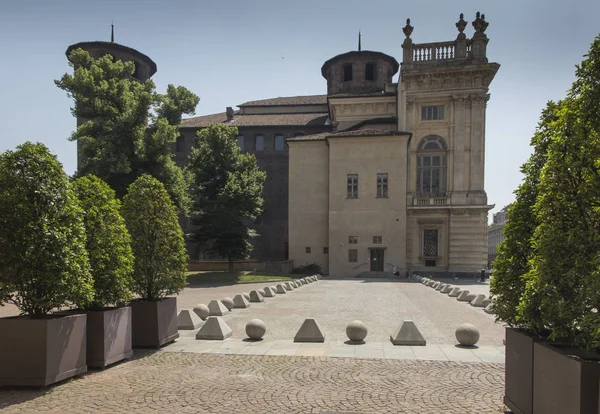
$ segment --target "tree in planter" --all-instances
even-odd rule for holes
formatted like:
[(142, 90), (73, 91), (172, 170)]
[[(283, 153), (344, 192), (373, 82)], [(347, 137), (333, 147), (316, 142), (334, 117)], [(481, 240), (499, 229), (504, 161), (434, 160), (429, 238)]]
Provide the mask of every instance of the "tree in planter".
[(93, 299), (87, 304), (82, 304), (86, 308), (92, 310), (100, 310), (108, 306), (113, 306), (121, 302), (128, 302), (131, 298), (133, 266), (134, 259), (130, 244), (131, 239), (120, 212), (121, 202), (115, 198), (115, 192), (104, 182), (93, 174), (75, 179), (73, 188), (80, 202), (83, 212), (83, 220), (87, 234), (86, 248), (89, 258), (93, 278), (94, 290)]
[(131, 244), (134, 255), (134, 292), (140, 295), (142, 299), (149, 301), (158, 300), (182, 290), (186, 283), (185, 273), (187, 269), (188, 258), (183, 233), (178, 222), (177, 211), (162, 183), (150, 175), (144, 174), (132, 183), (123, 201), (122, 213), (132, 240)]
[(43, 144), (28, 142), (17, 147), (16, 151), (7, 151), (0, 156), (0, 243), (0, 303), (13, 303), (24, 314), (39, 318), (53, 310), (76, 303), (88, 303), (92, 298), (92, 284), (88, 258), (85, 247), (86, 239), (81, 210), (60, 163)]
[(254, 155), (241, 153), (237, 144), (238, 128), (218, 124), (214, 124), (197, 132), (197, 147), (192, 149), (187, 168), (193, 178), (192, 193), (194, 204), (194, 222), (199, 226), (193, 235), (194, 240), (203, 244), (209, 243), (211, 249), (229, 260), (229, 271), (233, 271), (233, 260), (248, 258), (252, 250), (251, 239), (257, 236), (256, 232), (248, 227), (248, 223), (260, 214), (263, 201), (261, 196), (266, 175), (258, 166)]
[(598, 313), (600, 300), (600, 35), (595, 40), (586, 58), (576, 71), (576, 79), (561, 107), (554, 127), (539, 185), (539, 192), (534, 210), (538, 224), (532, 240), (535, 247), (530, 270), (526, 275), (527, 285), (519, 310), (526, 325), (536, 332), (549, 328), (551, 340), (566, 342), (581, 348), (596, 349), (600, 347), (600, 317)]
[(513, 328), (523, 324), (518, 313), (518, 307), (525, 289), (525, 281), (523, 277), (530, 269), (530, 260), (534, 251), (534, 247), (531, 240), (537, 223), (533, 210), (539, 191), (539, 182), (542, 169), (546, 162), (548, 147), (561, 104), (549, 102), (543, 112), (535, 133), (531, 141), (534, 151), (526, 163), (521, 167), (521, 171), (524, 175), (524, 180), (515, 192), (516, 200), (508, 209), (509, 220), (503, 229), (504, 237), (498, 248), (498, 255), (494, 263), (494, 271), (490, 283), (490, 291), (494, 309), (497, 319), (506, 323)]
[(54, 83), (74, 99), (73, 116), (85, 120), (70, 137), (72, 141), (77, 141), (81, 160), (77, 177), (92, 173), (108, 183), (120, 199), (124, 196), (129, 185), (142, 174), (150, 174), (162, 182), (177, 206), (180, 213), (187, 213), (191, 203), (188, 193), (189, 177), (173, 162), (170, 146), (179, 136), (178, 128), (183, 114), (193, 114), (199, 98), (184, 87), (169, 85), (166, 94), (156, 94), (154, 82), (150, 79), (141, 82), (133, 78), (135, 67), (133, 62), (115, 61), (111, 54), (95, 59), (82, 49), (76, 49), (69, 55), (70, 65), (75, 69), (73, 74), (66, 74)]

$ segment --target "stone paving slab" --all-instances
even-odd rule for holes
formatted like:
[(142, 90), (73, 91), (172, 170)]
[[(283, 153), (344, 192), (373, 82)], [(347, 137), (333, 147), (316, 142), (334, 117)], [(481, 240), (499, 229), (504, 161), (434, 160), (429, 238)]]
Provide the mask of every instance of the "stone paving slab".
[(481, 363), (498, 363), (503, 364), (505, 360), (504, 348), (492, 346), (462, 347), (448, 344), (420, 346), (395, 346), (389, 342), (368, 342), (359, 345), (349, 344), (339, 341), (327, 341), (323, 343), (296, 343), (291, 340), (251, 341), (230, 338), (223, 341), (196, 341), (181, 337), (178, 341), (161, 349), (162, 352), (218, 353), (222, 354), (255, 355), (318, 356), (393, 359), (407, 359), (453, 361)]
[[(404, 320), (413, 320), (428, 344), (456, 345), (455, 330), (461, 323), (471, 323), (480, 330), (480, 346), (503, 346), (504, 326), (494, 322), (494, 316), (486, 313), (480, 308), (473, 307), (414, 281), (403, 279), (355, 279), (329, 280), (325, 278), (315, 283), (305, 285), (284, 295), (266, 299), (261, 303), (253, 303), (249, 309), (234, 309), (222, 318), (233, 329), (233, 338), (241, 339), (245, 338), (245, 324), (253, 318), (263, 319), (267, 328), (265, 340), (292, 339), (306, 318), (316, 318), (327, 340), (346, 341), (345, 327), (350, 321), (358, 319), (365, 323), (369, 330), (366, 342), (386, 342)], [(212, 297), (242, 293), (247, 285), (240, 285), (232, 287), (223, 287), (228, 291), (219, 291), (216, 287), (208, 292), (203, 289), (186, 289), (178, 296), (178, 307), (206, 302)], [(488, 285), (477, 282), (468, 282), (477, 284), (475, 291), (488, 289)], [(180, 336), (193, 336), (193, 331), (181, 331)], [(464, 280), (462, 286), (472, 289)]]
[[(202, 354), (169, 352), (136, 352), (133, 360), (56, 385), (45, 390), (21, 389), (0, 389), (0, 410), (3, 414), (24, 413), (80, 413), (85, 412), (118, 413), (143, 413), (158, 412), (181, 413), (410, 413), (428, 414), (451, 413), (503, 413), (503, 364), (408, 360), (341, 358), (331, 358), (320, 356), (267, 356)], [(304, 348), (308, 353), (319, 348)]]

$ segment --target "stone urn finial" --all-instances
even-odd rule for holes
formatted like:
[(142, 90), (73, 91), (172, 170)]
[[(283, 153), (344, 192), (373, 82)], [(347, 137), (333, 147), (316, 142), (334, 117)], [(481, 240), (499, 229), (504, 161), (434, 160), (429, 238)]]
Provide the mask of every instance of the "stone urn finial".
[(410, 35), (411, 35), (414, 29), (414, 27), (410, 25), (410, 18), (407, 18), (406, 22), (406, 26), (402, 29), (407, 39), (410, 39)]
[(464, 19), (464, 15), (465, 14), (461, 13), (459, 19), (459, 20), (455, 25), (459, 32), (459, 34), (463, 34), (464, 31), (467, 25), (467, 23)]
[(489, 24), (489, 23), (485, 21), (485, 16), (484, 14), (480, 14), (480, 12), (477, 12), (475, 21), (471, 22), (476, 32), (476, 36), (478, 34), (483, 35)]

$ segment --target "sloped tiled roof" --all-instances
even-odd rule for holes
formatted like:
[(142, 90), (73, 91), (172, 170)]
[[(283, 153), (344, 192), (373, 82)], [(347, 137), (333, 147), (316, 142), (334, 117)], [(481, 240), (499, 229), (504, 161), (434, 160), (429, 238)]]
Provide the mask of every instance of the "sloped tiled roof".
[(360, 129), (358, 130), (352, 130), (337, 132), (327, 132), (309, 135), (288, 138), (287, 141), (317, 141), (332, 138), (354, 137), (375, 136), (389, 136), (410, 135), (410, 133), (402, 131), (398, 131), (387, 129)]
[(249, 101), (242, 104), (238, 105), (238, 107), (250, 106), (285, 106), (308, 105), (314, 105), (327, 104), (327, 95), (309, 95), (307, 96), (281, 97), (261, 100)]
[(227, 121), (226, 113), (221, 113), (191, 118), (182, 120), (180, 127), (185, 128), (199, 128), (206, 127), (214, 123), (227, 123), (228, 125), (241, 127), (262, 126), (296, 126), (313, 127), (324, 126), (328, 117), (328, 113), (302, 113), (241, 115), (236, 111), (233, 120)]
[(370, 97), (391, 96), (395, 96), (396, 94), (392, 92), (386, 92), (379, 90), (377, 91), (362, 92), (352, 93), (342, 93), (329, 96), (331, 98), (342, 98), (363, 97)]

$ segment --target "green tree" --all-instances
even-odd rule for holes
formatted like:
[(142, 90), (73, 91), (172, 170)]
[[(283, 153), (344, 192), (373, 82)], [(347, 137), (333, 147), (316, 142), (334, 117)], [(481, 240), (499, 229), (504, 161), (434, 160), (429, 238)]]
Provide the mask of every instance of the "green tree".
[(168, 295), (179, 293), (186, 283), (186, 273), (188, 260), (183, 232), (178, 222), (177, 211), (164, 186), (161, 182), (149, 175), (145, 174), (141, 176), (132, 184), (123, 200), (122, 214), (124, 218), (132, 240), (131, 244), (134, 255), (134, 292), (141, 296), (143, 300), (158, 300)]
[(86, 238), (81, 208), (69, 184), (69, 180), (58, 161), (43, 144), (28, 142), (17, 147), (16, 151), (7, 151), (0, 155), (0, 236), (0, 303), (11, 303), (17, 306), (23, 314), (41, 317), (54, 309), (77, 303), (88, 303), (92, 298), (92, 283), (88, 258), (85, 248)]
[(597, 311), (600, 306), (600, 36), (595, 39), (585, 60), (576, 70), (576, 79), (560, 109), (553, 129), (545, 163), (539, 185), (539, 192), (534, 209), (538, 225), (532, 239), (535, 251), (531, 261), (531, 268), (526, 276), (527, 286), (519, 309), (526, 324), (534, 331), (550, 330), (550, 339), (565, 341), (586, 348), (597, 348), (600, 344), (600, 316)]
[(520, 169), (524, 176), (523, 181), (515, 192), (516, 200), (508, 209), (509, 220), (503, 229), (504, 239), (498, 247), (498, 255), (494, 263), (494, 271), (490, 283), (490, 289), (491, 297), (494, 301), (494, 311), (498, 320), (502, 321), (515, 328), (522, 324), (518, 309), (525, 287), (526, 282), (524, 276), (530, 269), (530, 262), (534, 249), (532, 239), (537, 223), (533, 208), (538, 197), (541, 172), (546, 162), (547, 156), (547, 151), (561, 105), (560, 103), (549, 102), (542, 113), (541, 118), (531, 142), (534, 149), (533, 153)]
[(120, 302), (128, 302), (131, 298), (131, 290), (133, 283), (133, 265), (134, 259), (130, 244), (131, 239), (120, 212), (121, 204), (119, 200), (115, 198), (115, 192), (104, 182), (96, 176), (88, 175), (74, 180), (73, 189), (80, 202), (86, 234), (86, 249), (88, 254), (93, 280), (94, 289), (93, 300), (88, 304), (82, 304), (89, 309), (101, 309), (108, 306), (113, 306)]
[(214, 124), (197, 132), (197, 147), (192, 150), (187, 167), (193, 178), (192, 192), (193, 196), (195, 222), (199, 227), (193, 235), (194, 240), (208, 246), (222, 257), (227, 257), (229, 261), (229, 270), (233, 271), (233, 260), (247, 258), (252, 250), (251, 239), (257, 235), (255, 231), (249, 228), (248, 223), (260, 214), (263, 203), (262, 192), (266, 174), (259, 169), (254, 155), (241, 153), (237, 145), (238, 128), (218, 124)]
[(149, 174), (162, 181), (181, 214), (186, 214), (191, 204), (188, 192), (189, 180), (182, 169), (175, 165), (169, 145), (179, 137), (178, 127), (183, 114), (193, 114), (200, 98), (183, 87), (169, 85), (166, 94), (156, 94), (154, 82), (150, 79), (141, 82), (133, 78), (135, 67), (133, 62), (115, 61), (111, 54), (95, 59), (82, 49), (76, 49), (69, 55), (70, 66), (74, 67), (74, 74), (65, 74), (54, 83), (74, 99), (73, 115), (84, 121), (71, 136), (71, 141), (77, 141), (80, 160), (77, 176), (94, 174), (109, 184), (120, 199), (124, 196), (129, 185), (142, 174)]

